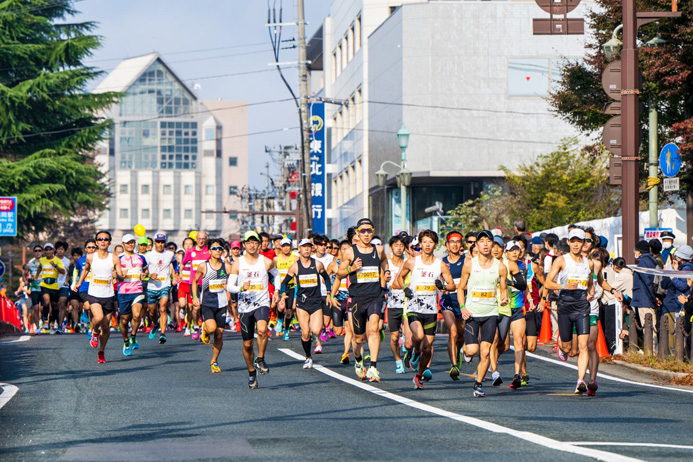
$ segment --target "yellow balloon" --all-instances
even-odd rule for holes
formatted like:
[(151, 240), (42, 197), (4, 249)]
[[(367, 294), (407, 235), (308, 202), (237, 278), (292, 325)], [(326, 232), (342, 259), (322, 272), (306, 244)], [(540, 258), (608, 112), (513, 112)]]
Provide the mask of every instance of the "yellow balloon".
[(189, 237), (196, 241), (197, 235), (197, 231), (191, 231), (188, 237)]
[(134, 232), (137, 237), (141, 237), (145, 236), (146, 231), (143, 225), (139, 224), (137, 224), (134, 228)]

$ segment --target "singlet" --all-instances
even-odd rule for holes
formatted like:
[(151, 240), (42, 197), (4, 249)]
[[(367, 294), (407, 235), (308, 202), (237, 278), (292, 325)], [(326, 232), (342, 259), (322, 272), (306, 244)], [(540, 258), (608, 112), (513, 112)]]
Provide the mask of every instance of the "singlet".
[(376, 246), (372, 246), (373, 251), (368, 254), (361, 253), (358, 249), (358, 245), (352, 245), (354, 255), (354, 259), (361, 258), (362, 262), (362, 266), (359, 270), (349, 274), (349, 292), (351, 297), (358, 297), (366, 299), (372, 299), (381, 295), (380, 274), (380, 261)]
[(141, 275), (147, 266), (147, 261), (143, 255), (139, 254), (127, 255), (123, 253), (120, 257), (121, 267), (124, 279), (119, 285), (118, 290), (118, 294), (138, 294), (143, 292), (143, 288), (141, 279)]
[(424, 264), (421, 256), (416, 256), (410, 282), (410, 286), (412, 290), (413, 296), (408, 303), (408, 312), (424, 314), (437, 314), (437, 290), (434, 282), (441, 276), (441, 260), (436, 257), (431, 265)]
[[(171, 263), (173, 263), (175, 272), (177, 271), (178, 265), (174, 253), (166, 249), (164, 252), (160, 253), (153, 251), (148, 252), (145, 256), (148, 264), (150, 277), (147, 287), (148, 290), (160, 290), (170, 287), (171, 283)], [(152, 278), (150, 274), (156, 274), (156, 278)]]
[(181, 278), (179, 284), (190, 284), (190, 280), (192, 264), (192, 261), (188, 261), (184, 263), (181, 263)]
[(250, 285), (248, 289), (243, 291), (238, 294), (238, 313), (244, 313), (251, 312), (261, 307), (269, 307), (268, 276), (266, 269), (266, 256), (258, 255), (257, 262), (253, 264), (248, 263), (246, 255), (239, 257), (239, 265), (238, 286), (242, 287), (245, 281), (250, 281)]
[(38, 258), (33, 258), (28, 262), (27, 266), (30, 277), (31, 275), (31, 279), (29, 287), (32, 291), (40, 290), (41, 280), (41, 276), (40, 274), (41, 266)]
[(42, 280), (39, 286), (49, 289), (58, 290), (60, 287), (58, 283), (58, 278), (59, 274), (57, 268), (65, 269), (65, 268), (62, 262), (59, 258), (55, 257), (49, 260), (47, 257), (42, 257), (39, 261), (41, 269), (40, 276)]
[(472, 259), (472, 266), (470, 276), (467, 283), (467, 296), (465, 302), (466, 309), (471, 312), (474, 317), (498, 316), (498, 304), (496, 298), (496, 290), (499, 280), (499, 270), (500, 260), (493, 259), (491, 266), (486, 269), (482, 268), (478, 260), (478, 256)]
[(207, 246), (200, 250), (195, 247), (193, 247), (187, 251), (182, 261), (182, 264), (190, 263), (191, 267), (189, 268), (190, 272), (190, 276), (187, 282), (190, 284), (194, 283), (195, 278), (197, 270), (199, 264), (208, 261), (210, 258), (210, 254)]
[(587, 296), (588, 282), (591, 276), (591, 271), (589, 267), (589, 260), (585, 257), (581, 255), (581, 262), (575, 262), (570, 253), (563, 256), (565, 263), (565, 268), (558, 274), (557, 281), (559, 285), (568, 284), (574, 282), (578, 283), (577, 289), (573, 290), (564, 289), (560, 291), (558, 301), (560, 311), (569, 311), (578, 309), (582, 311), (590, 305), (587, 302)]
[[(296, 258), (291, 254), (287, 256), (281, 253), (276, 255), (276, 266), (280, 276), (280, 281), (283, 281), (287, 275), (290, 268), (296, 261)], [(295, 286), (295, 278), (292, 278), (287, 286), (287, 289), (293, 289)]]
[[(510, 270), (508, 268), (508, 298), (509, 302), (508, 305), (511, 309), (515, 309), (524, 307), (525, 303), (525, 292), (517, 289), (511, 285), (512, 279), (512, 275), (510, 275)], [(527, 266), (525, 262), (517, 260), (517, 263), (521, 273), (527, 280)]]
[(208, 261), (206, 264), (206, 273), (202, 280), (202, 292), (201, 305), (216, 309), (225, 308), (228, 304), (228, 300), (225, 289), (227, 283), (228, 275), (225, 269), (225, 263), (222, 261), (219, 269), (214, 269)]
[(318, 308), (322, 306), (322, 301), (321, 288), (320, 277), (317, 270), (317, 259), (311, 258), (310, 266), (306, 268), (300, 260), (297, 261), (297, 274), (296, 278), (297, 282), (296, 301), (297, 307), (303, 309), (314, 308)]
[[(449, 261), (449, 255), (444, 257), (443, 257), (442, 261), (447, 265), (449, 269), (454, 282), (456, 286), (459, 286), (460, 281), (463, 267), (465, 259), (465, 255), (460, 255), (457, 261), (453, 263)], [(441, 298), (445, 306), (457, 308), (459, 305), (456, 292), (452, 292), (454, 293), (442, 295)]]
[[(85, 266), (87, 256), (85, 255), (77, 260), (75, 267), (75, 273), (73, 277), (74, 284), (76, 284), (81, 276), (81, 273)], [(89, 271), (85, 277), (81, 285), (77, 289), (78, 292), (88, 292), (89, 284), (92, 274), (91, 266)]]
[(92, 254), (93, 258), (91, 265), (91, 269), (92, 275), (88, 290), (88, 295), (99, 298), (109, 298), (114, 296), (113, 281), (113, 274), (114, 266), (112, 253), (108, 253), (106, 258), (104, 259), (99, 258), (98, 251)]
[(390, 272), (390, 283), (388, 283), (389, 295), (388, 304), (387, 302), (388, 309), (403, 309), (405, 301), (404, 298), (404, 293), (403, 289), (392, 289), (391, 286), (396, 279), (401, 269), (404, 264), (405, 260), (403, 259), (402, 263), (398, 266), (392, 262), (392, 258), (388, 258), (388, 269)]
[[(317, 261), (320, 261), (323, 265), (324, 269), (327, 270), (328, 265), (331, 263), (334, 258), (335, 257), (330, 254), (326, 253), (321, 257), (314, 256), (313, 258)], [(322, 298), (327, 296), (327, 291), (325, 283), (321, 284), (321, 294)]]
[(66, 270), (64, 274), (58, 274), (57, 281), (60, 288), (66, 287), (66, 288), (70, 286), (67, 283), (67, 277), (68, 273), (67, 269), (68, 269), (71, 263), (70, 262), (69, 258), (65, 257), (60, 258), (61, 261), (65, 270)]

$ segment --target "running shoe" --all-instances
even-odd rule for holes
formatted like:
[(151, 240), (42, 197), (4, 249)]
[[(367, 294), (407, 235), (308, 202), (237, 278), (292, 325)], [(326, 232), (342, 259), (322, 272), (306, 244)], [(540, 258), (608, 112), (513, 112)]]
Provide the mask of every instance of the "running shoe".
[(332, 328), (330, 328), (326, 330), (326, 331), (328, 338), (336, 338), (337, 336)]
[(132, 350), (139, 349), (139, 344), (135, 337), (132, 336), (131, 335), (129, 344), (130, 342), (131, 348)]
[(310, 357), (305, 359), (303, 366), (303, 369), (312, 369), (313, 363), (312, 357), (311, 359)]
[(427, 382), (431, 380), (432, 380), (432, 372), (428, 368), (423, 372), (422, 376), (424, 381)]
[(359, 379), (364, 380), (366, 377), (366, 372), (363, 366), (363, 360), (361, 361), (356, 361), (355, 364), (355, 372)]
[(459, 369), (457, 365), (453, 365), (450, 370), (449, 373), (450, 376), (453, 381), (458, 381), (459, 379), (460, 373)]
[(473, 392), (473, 396), (476, 397), (484, 397), (486, 396), (481, 383), (477, 382), (474, 383)]
[(128, 342), (124, 342), (123, 347), (123, 355), (126, 356), (130, 356), (132, 355), (132, 351), (129, 343)]
[(106, 362), (103, 350), (98, 352), (97, 361), (99, 363), (104, 363)]
[(588, 390), (587, 395), (590, 396), (595, 396), (596, 392), (598, 389), (598, 385), (596, 381), (590, 380), (589, 379), (587, 386)]
[(407, 352), (406, 347), (405, 347), (403, 339), (401, 340), (400, 349), (400, 354), (403, 358), (403, 360)]
[(497, 371), (492, 373), (492, 385), (495, 386), (500, 386), (503, 382), (502, 378), (500, 377), (500, 373)]
[(473, 356), (467, 356), (466, 353), (462, 353), (462, 358), (465, 363), (471, 363), (473, 359)]
[(280, 333), (283, 331), (283, 321), (282, 319), (278, 319), (275, 328), (275, 332)]
[(379, 373), (376, 367), (372, 366), (370, 366), (368, 370), (366, 375), (367, 379), (371, 382), (380, 382), (380, 378)]
[(289, 331), (287, 328), (286, 330), (284, 330), (282, 339), (284, 340), (282, 341), (288, 341), (289, 339)]
[(325, 342), (328, 340), (328, 336), (325, 330), (323, 329), (319, 335), (320, 341)]
[(348, 352), (343, 354), (340, 362), (344, 365), (348, 365), (350, 362), (350, 355)]
[(581, 395), (587, 391), (587, 387), (584, 381), (582, 380), (578, 380), (576, 388), (574, 393), (580, 395)]
[(248, 379), (248, 385), (249, 389), (256, 389), (258, 388), (258, 384), (257, 377), (255, 376), (249, 376)]
[(196, 329), (192, 332), (191, 337), (191, 339), (194, 341), (196, 341), (200, 339), (200, 334), (198, 330)]
[(219, 366), (217, 362), (210, 362), (211, 369), (211, 373), (220, 373), (221, 371)]
[(158, 330), (158, 328), (152, 328), (149, 333), (149, 339), (152, 340), (156, 337), (156, 333)]
[(515, 374), (511, 383), (510, 386), (511, 389), (519, 389), (521, 386), (522, 382), (521, 378), (519, 374)]
[(187, 326), (184, 331), (184, 332), (183, 336), (186, 337), (190, 337), (191, 333), (190, 334), (190, 330)]
[(370, 360), (370, 353), (368, 353), (364, 355), (364, 360), (368, 360), (366, 361)]
[(560, 360), (564, 362), (567, 361), (568, 357), (568, 354), (563, 352), (560, 348), (557, 348), (557, 355)]
[(521, 377), (521, 385), (523, 386), (527, 386), (529, 385), (530, 377), (527, 375), (529, 374), (522, 374)]
[(396, 368), (395, 373), (398, 374), (404, 374), (405, 372), (405, 371), (402, 359), (398, 361), (396, 361)]
[(165, 344), (167, 340), (166, 336), (162, 332), (159, 337), (159, 344)]
[(261, 372), (259, 373), (264, 375), (269, 373), (270, 371), (264, 359), (255, 358), (254, 363), (254, 367)]
[(412, 370), (417, 370), (418, 368), (419, 363), (421, 355), (421, 352), (418, 352), (418, 353), (414, 350), (411, 358), (409, 362), (409, 365)]
[(418, 374), (418, 373), (413, 377), (412, 382), (414, 383), (415, 389), (423, 389), (424, 385), (423, 381), (423, 377)]
[(26, 334), (28, 334), (30, 332), (29, 329), (25, 327), (24, 332)]
[(99, 343), (99, 339), (97, 334), (94, 332), (93, 332), (90, 339), (90, 344), (93, 348), (97, 348)]
[(409, 359), (410, 361), (409, 353), (405, 348), (402, 354), (402, 358), (403, 364), (409, 365)]
[(204, 328), (203, 328), (201, 329), (200, 330), (200, 338), (203, 344), (204, 343), (206, 345), (210, 345), (211, 342), (209, 334), (208, 334)]
[(313, 352), (315, 354), (322, 354), (322, 346), (323, 345), (317, 344), (316, 345)]
[(382, 329), (380, 331), (380, 340), (382, 343), (385, 339), (385, 331), (386, 330)]

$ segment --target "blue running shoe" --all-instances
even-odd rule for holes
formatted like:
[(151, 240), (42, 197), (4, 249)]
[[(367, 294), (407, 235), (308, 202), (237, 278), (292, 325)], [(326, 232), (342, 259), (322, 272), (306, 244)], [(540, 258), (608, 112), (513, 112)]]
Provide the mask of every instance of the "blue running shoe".
[(405, 372), (404, 366), (402, 361), (400, 360), (401, 361), (396, 361), (396, 368), (395, 373), (398, 374), (404, 374)]
[(285, 329), (283, 333), (283, 337), (282, 337), (284, 341), (288, 341), (289, 339), (289, 329)]
[(151, 340), (155, 339), (158, 328), (154, 328), (150, 331), (149, 335), (149, 339)]
[(123, 355), (126, 356), (130, 356), (132, 355), (132, 351), (129, 343), (125, 343), (124, 341), (123, 348)]
[(135, 337), (130, 336), (130, 342), (131, 350), (139, 349), (139, 344)]
[(432, 374), (430, 370), (430, 369), (427, 368), (423, 373), (422, 376), (424, 381), (428, 382), (429, 381), (432, 379)]
[(414, 370), (418, 370), (418, 367), (421, 356), (421, 352), (418, 353), (414, 350), (410, 359), (409, 364), (411, 369)]

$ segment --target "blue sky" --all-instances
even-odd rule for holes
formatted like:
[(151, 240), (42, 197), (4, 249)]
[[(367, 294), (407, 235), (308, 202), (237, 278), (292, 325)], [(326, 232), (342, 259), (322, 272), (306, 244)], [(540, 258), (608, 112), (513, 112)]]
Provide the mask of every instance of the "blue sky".
[[(250, 103), (287, 99), (290, 95), (277, 73), (268, 65), (273, 59), (267, 27), (267, 2), (263, 0), (197, 0), (193, 2), (180, 0), (77, 0), (73, 6), (82, 13), (75, 18), (80, 21), (94, 21), (99, 23), (95, 33), (103, 37), (103, 44), (86, 63), (107, 71), (114, 68), (119, 60), (158, 51), (179, 76), (192, 86), (195, 81), (200, 84), (199, 96), (204, 99), (244, 100)], [(292, 101), (249, 107), (248, 133), (298, 126), (297, 111)], [(265, 181), (259, 174), (268, 158), (264, 149), (265, 145), (298, 144), (299, 130), (252, 136), (248, 140), (250, 164), (249, 180), (252, 186), (263, 186)], [(305, 0), (308, 39), (316, 31), (329, 11), (331, 0)], [(283, 22), (295, 22), (297, 13), (295, 0), (276, 0), (277, 8), (282, 2), (284, 7)], [(285, 74), (297, 94), (297, 68), (284, 68)], [(281, 52), (280, 61), (297, 61), (297, 49), (288, 49)], [(288, 26), (283, 29), (283, 38), (289, 39), (296, 36), (296, 27)], [(251, 71), (262, 71), (249, 74), (209, 78), (226, 74), (236, 74)]]

